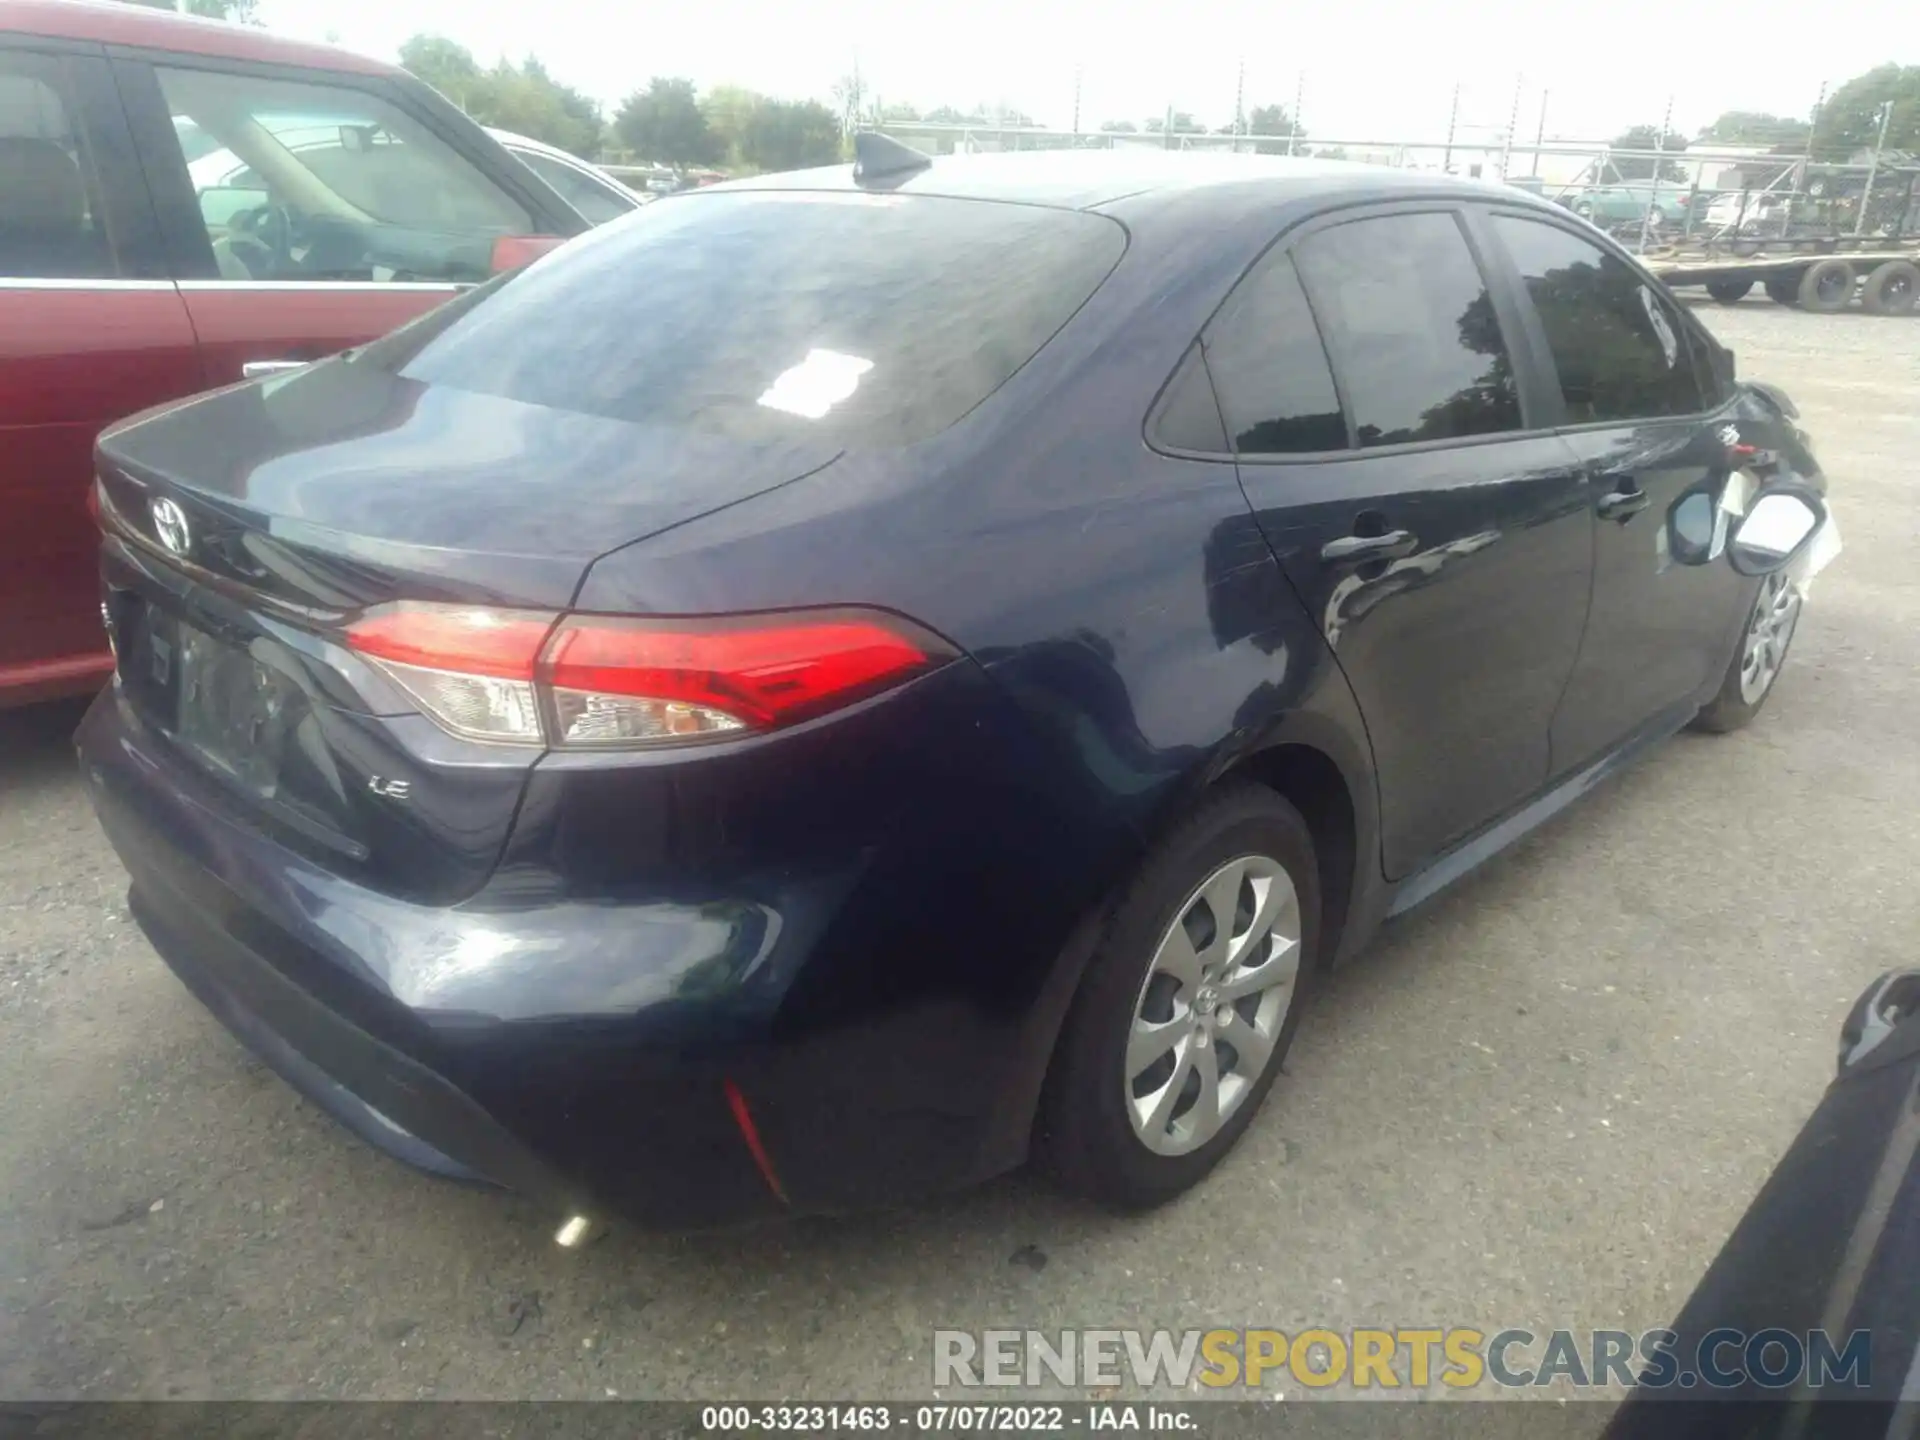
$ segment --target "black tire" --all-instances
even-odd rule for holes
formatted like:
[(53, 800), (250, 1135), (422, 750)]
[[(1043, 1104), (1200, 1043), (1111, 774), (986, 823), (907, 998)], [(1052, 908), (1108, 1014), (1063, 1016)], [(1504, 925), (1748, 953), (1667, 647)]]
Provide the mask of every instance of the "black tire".
[(1765, 292), (1771, 300), (1779, 304), (1793, 306), (1798, 304), (1801, 273), (1797, 272), (1790, 275), (1768, 277), (1763, 282)]
[(1707, 282), (1705, 287), (1710, 297), (1721, 304), (1733, 304), (1739, 301), (1753, 289), (1754, 281), (1750, 278), (1716, 280)]
[[(1133, 1212), (1167, 1202), (1199, 1182), (1223, 1158), (1251, 1122), (1279, 1073), (1311, 991), (1320, 953), (1320, 899), (1314, 845), (1308, 828), (1294, 807), (1262, 785), (1234, 784), (1214, 795), (1155, 847), (1115, 902), (1099, 948), (1088, 964), (1051, 1062), (1040, 1108), (1034, 1147), (1036, 1161), (1064, 1188), (1110, 1208)], [(1206, 906), (1196, 892), (1222, 865), (1242, 856), (1266, 856), (1283, 867), (1298, 897), (1299, 943), (1291, 999), (1263, 1069), (1212, 1138), (1181, 1155), (1161, 1155), (1146, 1147), (1128, 1113), (1127, 1044), (1150, 980), (1159, 946), (1183, 917)], [(1214, 1041), (1215, 1065), (1224, 1046)]]
[(1799, 599), (1794, 599), (1791, 621), (1780, 646), (1772, 671), (1757, 694), (1750, 694), (1744, 685), (1750, 643), (1762, 609), (1773, 602), (1777, 585), (1786, 585), (1785, 577), (1777, 574), (1763, 580), (1717, 694), (1694, 718), (1690, 728), (1711, 733), (1727, 733), (1742, 728), (1753, 720), (1764, 707), (1788, 659), (1802, 609)]
[(1797, 297), (1800, 308), (1817, 313), (1832, 313), (1844, 309), (1853, 299), (1856, 286), (1855, 271), (1848, 260), (1830, 256), (1810, 265), (1800, 280)]
[(1882, 264), (1870, 272), (1862, 289), (1861, 298), (1863, 307), (1873, 314), (1895, 316), (1911, 314), (1920, 296), (1920, 267), (1903, 260), (1892, 260)]

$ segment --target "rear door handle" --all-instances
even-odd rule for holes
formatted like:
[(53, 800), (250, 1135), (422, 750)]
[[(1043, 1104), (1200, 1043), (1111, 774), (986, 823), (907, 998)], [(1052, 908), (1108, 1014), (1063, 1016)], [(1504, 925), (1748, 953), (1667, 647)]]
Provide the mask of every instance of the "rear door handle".
[(1396, 529), (1377, 536), (1346, 535), (1326, 542), (1319, 551), (1322, 561), (1329, 564), (1363, 563), (1368, 561), (1403, 558), (1418, 548), (1417, 538), (1409, 531)]
[(244, 362), (242, 368), (243, 379), (254, 379), (277, 373), (303, 368), (313, 362), (305, 360), (284, 359), (282, 360), (260, 360)]
[(1596, 509), (1598, 516), (1602, 519), (1624, 522), (1647, 507), (1650, 497), (1630, 480), (1622, 480), (1617, 488), (1604, 496), (1597, 502)]

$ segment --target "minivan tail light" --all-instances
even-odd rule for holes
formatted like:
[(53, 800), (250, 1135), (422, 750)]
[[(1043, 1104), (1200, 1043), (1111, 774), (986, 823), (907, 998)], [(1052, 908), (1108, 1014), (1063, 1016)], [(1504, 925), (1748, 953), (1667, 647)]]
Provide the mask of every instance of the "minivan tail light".
[(376, 663), (443, 727), (469, 738), (590, 748), (649, 746), (776, 729), (841, 707), (909, 680), (953, 657), (950, 648), (918, 628), (879, 612), (850, 609), (729, 617), (672, 619), (576, 616), (406, 603), (370, 612), (347, 627), (347, 645)]

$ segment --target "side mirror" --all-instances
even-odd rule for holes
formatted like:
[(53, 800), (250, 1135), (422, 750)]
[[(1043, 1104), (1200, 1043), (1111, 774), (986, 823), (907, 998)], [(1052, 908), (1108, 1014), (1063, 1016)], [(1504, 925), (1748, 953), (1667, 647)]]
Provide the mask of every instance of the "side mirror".
[(565, 243), (564, 238), (556, 236), (521, 236), (503, 235), (494, 239), (490, 259), (490, 273), (496, 275), (530, 263)]
[(1755, 577), (1777, 571), (1789, 563), (1826, 520), (1826, 508), (1818, 496), (1805, 489), (1780, 487), (1762, 491), (1729, 536), (1728, 556), (1736, 572)]

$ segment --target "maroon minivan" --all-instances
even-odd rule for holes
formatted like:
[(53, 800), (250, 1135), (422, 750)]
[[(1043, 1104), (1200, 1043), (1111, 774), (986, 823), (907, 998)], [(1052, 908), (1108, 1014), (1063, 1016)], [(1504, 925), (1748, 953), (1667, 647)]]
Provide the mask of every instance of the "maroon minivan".
[(576, 235), (588, 223), (433, 89), (396, 68), (345, 52), (110, 0), (0, 0), (0, 707), (92, 689), (112, 670), (99, 616), (96, 530), (88, 514), (94, 438), (105, 423), (162, 402), (312, 360), (369, 340), (543, 246), (526, 237)]

